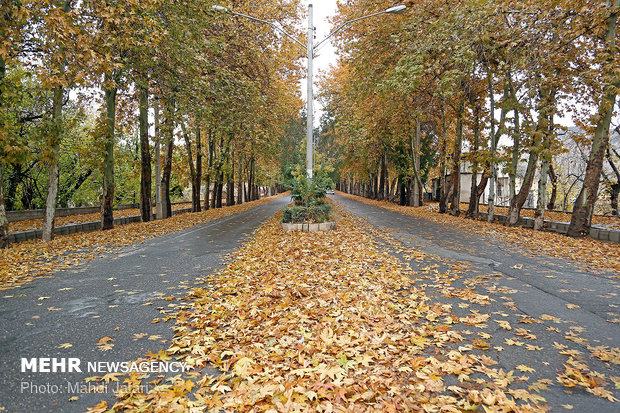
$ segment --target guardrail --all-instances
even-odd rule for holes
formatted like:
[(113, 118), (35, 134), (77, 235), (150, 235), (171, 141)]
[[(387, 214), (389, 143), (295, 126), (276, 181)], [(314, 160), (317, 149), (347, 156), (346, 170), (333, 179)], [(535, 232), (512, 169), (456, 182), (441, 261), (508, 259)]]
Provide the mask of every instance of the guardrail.
[[(45, 209), (36, 209), (34, 210), (7, 211), (7, 218), (9, 223), (34, 219), (42, 219), (45, 214)], [(96, 206), (92, 207), (57, 208), (55, 216), (58, 217), (63, 217), (73, 215), (83, 215), (100, 212), (101, 210), (100, 206)], [(140, 203), (133, 203), (131, 204), (121, 204), (116, 207), (115, 210), (139, 209)], [(171, 205), (186, 204), (191, 202), (186, 201), (182, 202), (177, 202), (171, 203)]]
[[(616, 230), (612, 230), (595, 226), (592, 225), (589, 236), (594, 239), (602, 241), (608, 241), (618, 243), (620, 243), (620, 231)], [(545, 229), (549, 231), (564, 234), (568, 232), (569, 222), (562, 222), (545, 220)], [(530, 228), (534, 228), (534, 219), (527, 217), (520, 217), (520, 223), (523, 227)], [(506, 221), (507, 217), (506, 215), (494, 214), (496, 220), (502, 224)], [(480, 212), (479, 215), (486, 219), (488, 216), (488, 212)]]
[[(94, 221), (92, 222), (77, 224), (72, 224), (56, 227), (54, 229), (54, 235), (65, 235), (82, 232), (90, 232), (99, 230), (101, 226), (101, 221)], [(16, 243), (34, 239), (38, 239), (42, 237), (42, 229), (33, 229), (35, 230), (19, 231), (10, 233), (8, 237), (10, 243)], [(118, 218), (114, 219), (114, 225), (119, 226), (137, 222), (141, 222), (141, 216), (133, 216), (129, 217)], [(186, 208), (172, 211), (173, 216), (174, 215), (191, 212), (191, 208)], [(128, 210), (132, 208), (124, 208)]]

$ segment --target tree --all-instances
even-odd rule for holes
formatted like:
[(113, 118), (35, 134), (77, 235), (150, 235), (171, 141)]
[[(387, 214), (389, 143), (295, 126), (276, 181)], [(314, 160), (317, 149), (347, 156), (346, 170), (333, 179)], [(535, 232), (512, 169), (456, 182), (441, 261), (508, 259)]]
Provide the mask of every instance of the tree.
[(617, 92), (620, 87), (620, 74), (618, 70), (616, 35), (616, 30), (618, 11), (620, 7), (620, 0), (607, 0), (607, 7), (608, 13), (605, 37), (604, 59), (602, 63), (603, 71), (603, 90), (595, 122), (596, 126), (584, 181), (582, 188), (576, 200), (568, 231), (568, 236), (581, 237), (588, 235), (595, 203), (597, 198), (603, 161), (609, 142), (610, 125), (615, 106)]

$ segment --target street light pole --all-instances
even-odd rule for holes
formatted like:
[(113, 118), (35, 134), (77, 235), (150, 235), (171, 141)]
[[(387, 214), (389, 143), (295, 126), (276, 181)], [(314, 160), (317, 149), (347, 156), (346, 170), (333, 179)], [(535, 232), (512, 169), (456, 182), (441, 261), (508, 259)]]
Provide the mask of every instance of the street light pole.
[(313, 89), (313, 69), (314, 47), (313, 5), (311, 3), (308, 7), (308, 22), (307, 45), (307, 103), (306, 148), (306, 163), (307, 177), (309, 180), (313, 180), (314, 164), (313, 121), (313, 102), (314, 98)]
[(405, 4), (391, 7), (383, 11), (346, 21), (315, 46), (314, 41), (315, 31), (313, 21), (313, 5), (309, 3), (308, 10), (308, 19), (307, 42), (305, 46), (282, 28), (271, 22), (240, 13), (234, 11), (222, 6), (216, 5), (210, 6), (215, 10), (226, 12), (258, 22), (266, 24), (270, 26), (275, 30), (279, 31), (292, 40), (307, 54), (307, 102), (306, 149), (306, 164), (307, 178), (311, 181), (314, 177), (314, 151), (313, 128), (313, 101), (314, 97), (313, 88), (313, 61), (316, 50), (337, 33), (345, 27), (360, 20), (385, 14), (401, 14), (406, 8)]

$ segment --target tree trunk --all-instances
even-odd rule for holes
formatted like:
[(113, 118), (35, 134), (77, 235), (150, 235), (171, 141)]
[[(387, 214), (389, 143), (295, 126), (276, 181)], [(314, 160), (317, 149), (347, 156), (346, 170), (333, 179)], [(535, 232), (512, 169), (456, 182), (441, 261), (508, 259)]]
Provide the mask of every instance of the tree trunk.
[(553, 132), (554, 132), (554, 125), (553, 114), (549, 115), (549, 120), (544, 137), (541, 156), (542, 158), (541, 170), (539, 178), (537, 206), (535, 214), (534, 226), (534, 230), (542, 230), (544, 226), (544, 219), (547, 201), (547, 179), (549, 171), (549, 167), (551, 160), (550, 146)]
[[(540, 100), (538, 104), (538, 121), (534, 132), (532, 138), (528, 163), (524, 179), (522, 185), (518, 194), (511, 200), (507, 218), (505, 225), (510, 226), (514, 226), (519, 223), (521, 209), (528, 197), (535, 174), (539, 156), (540, 139), (543, 138), (542, 149), (543, 156), (548, 156), (548, 146), (550, 142), (553, 125), (552, 119), (555, 111), (555, 90), (548, 90), (544, 80), (540, 79), (539, 92)], [(545, 176), (544, 180), (546, 189), (546, 177), (547, 171), (545, 171)]]
[[(514, 127), (513, 144), (512, 153), (509, 176), (510, 178), (510, 199), (514, 198), (516, 194), (516, 178), (519, 160), (520, 158), (520, 139), (521, 135), (520, 124), (520, 114), (518, 109), (514, 109)], [(516, 101), (516, 94), (512, 91), (512, 97), (513, 101)]]
[(620, 182), (618, 182), (614, 184), (611, 184), (610, 189), (610, 201), (612, 213), (612, 215), (617, 217), (620, 216), (619, 200), (620, 190)]
[(380, 157), (379, 172), (379, 185), (376, 198), (379, 200), (383, 200), (385, 195), (386, 175), (386, 156), (384, 152)]
[(174, 108), (174, 101), (167, 101), (164, 105), (165, 120), (164, 127), (164, 131), (166, 142), (166, 149), (163, 172), (161, 181), (162, 201), (162, 218), (170, 218), (172, 214), (170, 195), (170, 184), (173, 152), (174, 146), (174, 122), (173, 118)]
[(495, 105), (492, 81), (492, 73), (489, 71), (488, 83), (490, 98), (490, 121), (491, 125), (490, 144), (490, 155), (489, 164), (490, 168), (488, 206), (488, 214), (487, 218), (488, 222), (493, 222), (496, 196), (495, 184), (497, 180), (497, 163), (495, 159), (496, 155), (498, 141), (501, 136), (504, 127), (506, 115), (508, 111), (509, 88), (507, 83), (505, 86), (500, 117), (500, 123), (496, 132), (495, 127), (495, 119), (494, 115)]
[(477, 219), (479, 214), (479, 204), (480, 198), (483, 194), (485, 190), (488, 183), (489, 177), (489, 173), (488, 169), (485, 169), (482, 174), (481, 179), (479, 184), (475, 186), (472, 185), (472, 193), (468, 207), (466, 217), (473, 219)]
[(202, 150), (201, 135), (200, 126), (197, 121), (196, 130), (196, 148), (197, 146), (196, 160), (195, 177), (192, 186), (196, 188), (196, 196), (192, 198), (192, 206), (193, 212), (201, 212), (201, 202), (200, 196), (201, 196), (202, 170)]
[[(55, 213), (58, 195), (59, 177), (59, 171), (58, 164), (59, 160), (60, 142), (62, 138), (63, 125), (62, 114), (62, 108), (63, 86), (56, 86), (53, 90), (52, 117), (53, 121), (52, 130), (52, 135), (50, 141), (51, 150), (50, 157), (50, 162), (48, 166), (48, 192), (46, 202), (45, 214), (43, 219), (42, 234), (43, 241), (48, 242), (52, 240), (54, 236)], [(65, 13), (69, 13), (72, 3), (68, 0), (62, 1), (62, 8)], [(63, 56), (63, 60), (59, 63), (58, 69), (60, 76), (64, 75), (66, 62)], [(2, 78), (5, 74), (5, 61), (2, 59)]]
[(222, 202), (223, 198), (222, 199), (223, 193), (223, 185), (224, 175), (223, 171), (219, 173), (218, 180), (216, 202), (216, 208), (222, 208), (223, 204)]
[(442, 136), (440, 144), (440, 175), (439, 179), (440, 185), (439, 213), (446, 213), (447, 209), (448, 191), (446, 187), (446, 180), (447, 138), (447, 129), (445, 111), (444, 105), (442, 103), (441, 109), (442, 131)]
[(536, 170), (536, 166), (538, 159), (538, 152), (534, 147), (530, 149), (529, 160), (523, 182), (517, 195), (511, 199), (510, 205), (506, 222), (506, 226), (515, 226), (519, 222), (521, 209), (526, 201), (529, 194)]
[(157, 96), (154, 100), (154, 105), (155, 141), (155, 178), (156, 192), (155, 196), (156, 200), (156, 219), (163, 219), (162, 197), (161, 182), (162, 178), (161, 169), (161, 135), (159, 117), (159, 99)]
[(399, 205), (403, 206), (408, 204), (407, 199), (406, 187), (404, 179), (404, 175), (401, 173), (398, 178), (399, 196)]
[(207, 175), (206, 179), (205, 180), (205, 197), (203, 205), (204, 205), (204, 209), (207, 210), (210, 208), (210, 197), (211, 191), (210, 186), (211, 182), (210, 175)]
[(411, 187), (409, 205), (415, 207), (423, 206), (422, 192), (423, 184), (422, 186), (420, 167), (420, 133), (421, 135), (419, 118), (416, 118), (416, 124), (414, 136), (410, 139), (413, 168), (413, 176), (411, 182)]
[(207, 151), (208, 149), (207, 167), (205, 181), (205, 197), (203, 205), (205, 210), (208, 210), (210, 207), (210, 191), (211, 177), (214, 155), (214, 144), (213, 129), (211, 126), (208, 131), (207, 138)]
[(557, 196), (557, 183), (558, 185), (557, 177), (554, 170), (553, 165), (551, 162), (549, 165), (549, 170), (548, 174), (551, 181), (552, 187), (552, 192), (547, 206), (547, 210), (553, 211), (555, 208), (555, 204)]
[(50, 162), (48, 168), (48, 191), (42, 229), (42, 237), (43, 241), (47, 242), (51, 241), (54, 237), (53, 233), (55, 224), (55, 215), (58, 196), (59, 176), (59, 168), (58, 163), (60, 144), (62, 132), (62, 104), (63, 88), (59, 86), (53, 89), (53, 100), (52, 117), (53, 121), (51, 143)]
[(477, 191), (478, 167), (479, 167), (478, 160), (478, 155), (480, 135), (480, 116), (478, 106), (475, 102), (471, 101), (474, 106), (474, 135), (472, 149), (473, 158), (472, 165), (472, 178), (470, 193), (470, 198), (468, 208), (466, 215), (466, 218), (477, 219), (479, 211), (479, 202), (480, 196)]
[(607, 75), (612, 79), (604, 86), (602, 99), (599, 107), (596, 127), (583, 185), (575, 203), (567, 235), (574, 237), (583, 237), (589, 234), (593, 212), (598, 193), (604, 155), (609, 143), (610, 127), (618, 89), (620, 89), (620, 74), (614, 64), (617, 11), (620, 6), (620, 0), (615, 0), (612, 9), (610, 0), (608, 0), (607, 6), (610, 11), (610, 15), (608, 19), (606, 39), (609, 56), (607, 64), (608, 71)]
[(451, 175), (452, 199), (450, 211), (451, 216), (460, 216), (460, 172), (463, 131), (463, 122), (464, 102), (461, 102), (457, 112), (456, 134), (454, 147), (453, 166)]
[(109, 84), (113, 81), (112, 76), (106, 74), (105, 105), (106, 103), (106, 128), (104, 148), (104, 165), (103, 188), (101, 207), (101, 230), (108, 230), (114, 227), (113, 207), (114, 201), (114, 152), (116, 99), (117, 89), (116, 85)]
[[(197, 180), (196, 181), (197, 175), (194, 163), (192, 151), (191, 142), (185, 126), (184, 121), (180, 121), (181, 126), (187, 154), (190, 173), (191, 186), (192, 194), (192, 212), (199, 212), (195, 205), (199, 205), (200, 189), (200, 185), (196, 186)], [(196, 200), (198, 197), (198, 201)]]
[(141, 164), (141, 188), (140, 205), (142, 220), (144, 222), (148, 222), (152, 220), (151, 180), (151, 160), (148, 131), (148, 92), (147, 87), (143, 86), (139, 88), (140, 98), (140, 112), (139, 117)]
[(495, 193), (495, 184), (497, 177), (496, 165), (495, 161), (496, 149), (497, 143), (495, 139), (495, 106), (493, 82), (493, 74), (489, 69), (488, 74), (488, 85), (490, 108), (490, 144), (489, 165), (490, 173), (489, 192), (487, 201), (488, 205), (488, 213), (487, 218), (488, 222), (494, 222)]
[(227, 187), (227, 200), (226, 205), (231, 206), (235, 204), (235, 196), (234, 191), (235, 187), (234, 182), (234, 173), (235, 169), (234, 152), (231, 151), (231, 160), (230, 158), (231, 163), (230, 172), (228, 176)]
[(217, 200), (217, 193), (219, 182), (219, 173), (216, 169), (214, 172), (215, 177), (211, 196), (210, 205), (211, 208), (214, 209), (216, 208)]
[[(5, 207), (4, 194), (4, 171), (5, 167), (4, 162), (0, 161), (0, 249), (9, 248), (9, 241), (8, 237), (9, 231), (9, 225), (8, 221)], [(1, 67), (0, 69), (0, 77), (1, 75)], [(2, 63), (0, 61), (0, 66)]]
[(237, 176), (238, 180), (237, 187), (237, 204), (241, 204), (244, 202), (243, 199), (243, 157), (240, 153), (238, 163), (238, 172)]
[[(9, 248), (9, 242), (8, 237), (9, 231), (9, 227), (5, 204), (4, 191), (4, 173), (5, 167), (4, 160), (0, 158), (0, 249)], [(5, 126), (4, 121), (4, 107), (5, 103), (2, 88), (0, 88), (0, 130), (4, 130)], [(6, 64), (4, 59), (0, 54), (0, 84), (2, 84), (6, 75)], [(0, 149), (0, 154), (2, 150)]]
[(249, 201), (254, 201), (255, 199), (254, 182), (254, 170), (255, 166), (254, 165), (255, 161), (253, 155), (250, 161), (249, 175), (248, 184), (248, 197)]
[(543, 158), (538, 186), (538, 195), (537, 206), (534, 219), (534, 230), (542, 230), (544, 226), (544, 219), (546, 207), (547, 197), (547, 177), (549, 169), (549, 162), (545, 155)]

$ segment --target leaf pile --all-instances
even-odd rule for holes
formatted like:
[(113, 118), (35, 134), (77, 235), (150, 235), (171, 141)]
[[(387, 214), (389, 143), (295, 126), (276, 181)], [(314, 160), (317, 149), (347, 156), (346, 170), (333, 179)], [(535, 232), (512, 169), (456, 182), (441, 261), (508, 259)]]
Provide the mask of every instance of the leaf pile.
[[(396, 411), (460, 412), (484, 406), (486, 411), (548, 411), (543, 397), (515, 384), (522, 381), (513, 372), (495, 368), (497, 362), (484, 354), (473, 354), (471, 345), (462, 347), (464, 337), (451, 327), (460, 320), (452, 315), (448, 306), (432, 302), (422, 288), (417, 287), (411, 268), (379, 246), (363, 221), (346, 213), (339, 221), (337, 230), (319, 233), (287, 233), (282, 231), (277, 216), (258, 230), (254, 238), (235, 255), (233, 260), (222, 272), (206, 277), (204, 288), (196, 288), (188, 298), (191, 302), (177, 313), (177, 334), (165, 354), (182, 360), (199, 369), (213, 365), (222, 371), (222, 375), (174, 379), (158, 384), (145, 395), (136, 384), (141, 380), (134, 375), (126, 381), (136, 390), (123, 392), (112, 410), (193, 411), (222, 408), (228, 411)], [(470, 316), (460, 321), (470, 326), (485, 326), (491, 315), (472, 311)], [(463, 299), (487, 303), (488, 298), (462, 290)], [(475, 346), (486, 349), (489, 345), (482, 338), (473, 340)], [(104, 402), (90, 411), (105, 411), (108, 405)], [(413, 250), (406, 253), (414, 259), (425, 260)]]
[(436, 212), (432, 204), (419, 208), (398, 205), (390, 202), (373, 200), (340, 192), (339, 194), (357, 201), (387, 209), (395, 212), (444, 224), (469, 232), (498, 236), (515, 248), (521, 251), (529, 251), (534, 254), (542, 253), (550, 256), (571, 259), (579, 265), (591, 270), (605, 270), (620, 273), (620, 244), (595, 240), (591, 238), (576, 239), (557, 233), (538, 231), (521, 227), (507, 227), (497, 223), (467, 219), (463, 216), (457, 217)]
[[(79, 224), (98, 221), (101, 219), (101, 215), (98, 211), (97, 213), (85, 214), (76, 214), (63, 217), (57, 217), (55, 220), (56, 227), (72, 224)], [(43, 219), (32, 219), (30, 220), (18, 221), (9, 223), (9, 232), (24, 231), (42, 228)], [(114, 218), (120, 218), (131, 217), (140, 215), (140, 209), (126, 209), (124, 210), (114, 210)], [(184, 203), (172, 205), (172, 211), (191, 207), (191, 203)]]
[(134, 223), (116, 227), (107, 231), (98, 231), (57, 236), (50, 243), (45, 243), (40, 240), (31, 240), (12, 245), (9, 249), (0, 250), (0, 290), (11, 288), (18, 284), (28, 281), (34, 277), (69, 268), (90, 261), (115, 248), (132, 245), (154, 237), (184, 229), (209, 221), (245, 211), (257, 206), (270, 202), (275, 197), (270, 197), (251, 202), (218, 209), (211, 209), (198, 213), (191, 213), (175, 215), (165, 220), (158, 220), (145, 223)]

